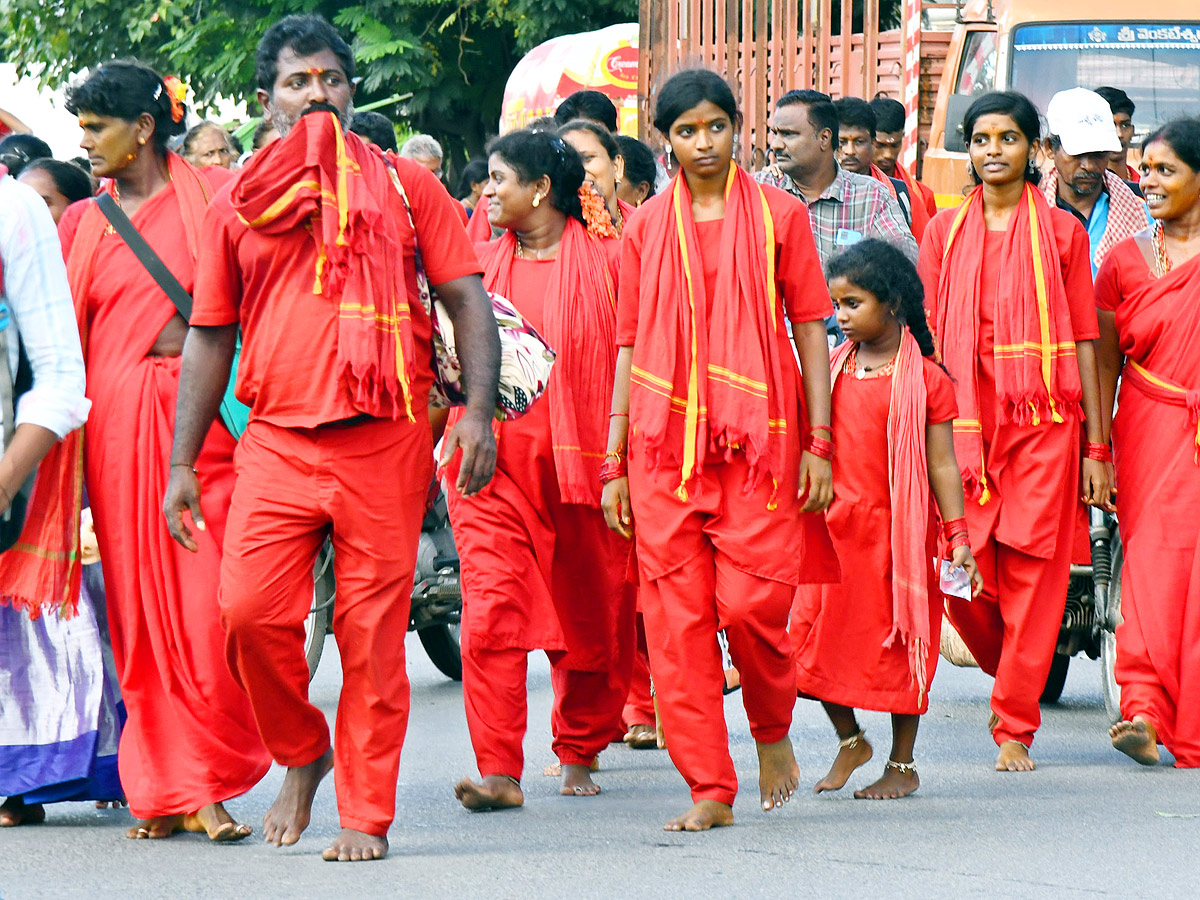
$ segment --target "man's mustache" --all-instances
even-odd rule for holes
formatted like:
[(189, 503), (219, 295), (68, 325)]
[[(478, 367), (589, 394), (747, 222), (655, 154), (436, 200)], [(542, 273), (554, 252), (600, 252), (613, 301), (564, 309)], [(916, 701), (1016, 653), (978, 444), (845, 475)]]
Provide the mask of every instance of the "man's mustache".
[(316, 101), (303, 111), (302, 116), (315, 112), (328, 112), (340, 117), (342, 112), (331, 104), (323, 101)]

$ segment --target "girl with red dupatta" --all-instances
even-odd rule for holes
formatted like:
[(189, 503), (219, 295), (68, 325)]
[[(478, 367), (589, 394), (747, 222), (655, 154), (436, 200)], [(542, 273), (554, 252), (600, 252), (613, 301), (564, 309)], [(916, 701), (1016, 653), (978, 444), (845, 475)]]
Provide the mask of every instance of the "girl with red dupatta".
[[(650, 663), (669, 754), (690, 787), (694, 806), (665, 825), (667, 830), (699, 831), (731, 823), (738, 782), (729, 751), (722, 693), (722, 659), (713, 634), (724, 627), (758, 752), (760, 808), (771, 811), (792, 796), (800, 777), (788, 735), (795, 699), (795, 676), (787, 633), (788, 612), (799, 582), (837, 580), (837, 569), (822, 518), (814, 515), (832, 500), (828, 349), (823, 322), (830, 305), (804, 205), (783, 192), (758, 185), (732, 161), (735, 130), (741, 118), (731, 90), (718, 74), (703, 70), (686, 70), (666, 81), (655, 100), (655, 127), (668, 139), (682, 169), (667, 191), (644, 204), (629, 220), (623, 238), (617, 330), (618, 353), (602, 502), (609, 527), (635, 541)], [(789, 344), (785, 319), (791, 323), (804, 380)], [(810, 536), (824, 555), (809, 563)]]
[(455, 492), (448, 499), (462, 566), (463, 610), (461, 628), (465, 710), (481, 782), (462, 778), (455, 794), (467, 809), (500, 809), (521, 806), (528, 652), (545, 650), (551, 662), (553, 747), (561, 765), (562, 795), (591, 797), (600, 791), (588, 771), (609, 741), (621, 739), (621, 714), (628, 693), (634, 642), (634, 591), (625, 582), (628, 546), (607, 529), (600, 513), (601, 483), (598, 481), (608, 433), (607, 415), (616, 356), (616, 266), (619, 244), (595, 237), (586, 225), (581, 200), (594, 205), (585, 219), (610, 236), (612, 227), (599, 197), (587, 185), (579, 155), (560, 136), (521, 130), (496, 140), (489, 150), (489, 180), (484, 195), (491, 224), (507, 229), (497, 241), (477, 245), (486, 288), (510, 299), (558, 354), (546, 395), (520, 418), (498, 425), (496, 472), (487, 488), (469, 499)]
[[(1111, 507), (1112, 470), (1103, 436), (1094, 339), (1098, 336), (1086, 232), (1070, 214), (1050, 207), (1036, 187), (1038, 175), (1033, 159), (1040, 128), (1036, 108), (1020, 93), (1002, 92), (983, 95), (970, 106), (963, 121), (976, 186), (959, 208), (938, 214), (926, 230), (918, 264), (941, 357), (954, 382), (958, 412), (953, 425), (956, 457), (962, 469), (971, 547), (985, 582), (981, 598), (947, 600), (948, 616), (983, 670), (994, 677), (990, 729), (999, 749), (996, 771), (1030, 771), (1035, 767), (1028, 750), (1040, 721), (1039, 700), (1053, 657), (1065, 605), (1073, 539), (1084, 503)], [(1087, 452), (1081, 452), (1082, 419), (1086, 427)]]
[[(171, 540), (160, 515), (166, 487), (181, 355), (188, 324), (92, 200), (71, 206), (59, 224), (70, 283), (80, 319), (92, 412), (85, 430), (85, 476), (103, 563), (114, 657), (128, 717), (119, 746), (120, 777), (137, 823), (126, 832), (129, 838), (162, 838), (182, 829), (205, 831), (213, 841), (239, 840), (252, 832), (226, 813), (221, 802), (248, 791), (266, 772), (271, 761), (257, 732), (247, 697), (228, 670), (217, 604), (218, 576), (226, 513), (233, 486), (233, 438), (220, 422), (213, 424), (196, 467), (205, 488), (206, 531), (198, 535), (200, 551), (192, 554)], [(183, 131), (182, 85), (136, 63), (116, 62), (101, 66), (69, 91), (67, 108), (78, 115), (84, 134), (81, 143), (104, 187), (187, 291), (191, 292), (203, 214), (216, 185), (215, 170), (198, 171), (164, 148), (169, 137)]]
[(1116, 677), (1120, 688), (1122, 720), (1109, 731), (1114, 747), (1145, 766), (1159, 763), (1159, 742), (1174, 756), (1176, 767), (1200, 767), (1200, 322), (1200, 121), (1180, 118), (1152, 134), (1143, 145), (1141, 186), (1155, 224), (1146, 232), (1117, 244), (1102, 265), (1095, 282), (1101, 335), (1099, 351), (1105, 414), (1111, 415), (1118, 377), (1122, 378), (1119, 408), (1111, 427), (1120, 492), (1120, 528), (1124, 549), (1120, 624), (1117, 629)]
[[(891, 712), (893, 744), (881, 778), (853, 795), (861, 799), (893, 799), (909, 795), (920, 786), (913, 753), (920, 716), (925, 711), (939, 653), (942, 605), (935, 557), (948, 558), (951, 566), (963, 567), (977, 594), (983, 585), (969, 547), (959, 469), (954, 453), (951, 423), (956, 413), (952, 381), (937, 361), (923, 306), (923, 289), (915, 268), (902, 252), (887, 242), (870, 239), (847, 248), (829, 260), (826, 270), (838, 323), (847, 340), (832, 354), (832, 419), (835, 443), (854, 448), (853, 457), (835, 456), (833, 469), (837, 493), (825, 516), (843, 573), (840, 584), (800, 587), (792, 613), (790, 634), (795, 651), (799, 693), (821, 701), (839, 737), (839, 751), (828, 775), (814, 786), (817, 793), (843, 788), (851, 772), (871, 759), (872, 749), (856, 719), (855, 707)], [(931, 492), (942, 518), (946, 552), (939, 553), (937, 523)]]

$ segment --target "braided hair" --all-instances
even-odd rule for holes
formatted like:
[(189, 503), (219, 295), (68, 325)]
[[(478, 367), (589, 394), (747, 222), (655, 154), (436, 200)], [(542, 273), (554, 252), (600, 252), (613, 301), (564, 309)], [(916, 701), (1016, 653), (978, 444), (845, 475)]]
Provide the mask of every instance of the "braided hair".
[(941, 365), (924, 304), (924, 289), (915, 267), (905, 254), (890, 243), (877, 239), (868, 239), (849, 246), (832, 257), (826, 265), (826, 277), (828, 281), (841, 277), (874, 295), (878, 301), (892, 310), (900, 323), (908, 328), (917, 342), (923, 356), (933, 359)]

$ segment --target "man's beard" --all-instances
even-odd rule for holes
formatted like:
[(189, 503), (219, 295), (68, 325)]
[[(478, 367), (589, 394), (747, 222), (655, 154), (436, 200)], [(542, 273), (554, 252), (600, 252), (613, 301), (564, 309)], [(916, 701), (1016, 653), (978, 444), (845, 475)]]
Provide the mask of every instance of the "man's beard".
[(325, 102), (316, 102), (293, 116), (288, 115), (277, 109), (273, 111), (272, 121), (281, 138), (285, 137), (305, 114), (319, 111), (332, 112), (337, 115), (343, 131), (348, 129), (354, 113), (353, 99), (347, 101), (346, 109), (342, 112), (333, 105)]
[(1073, 192), (1078, 199), (1084, 199), (1098, 193), (1103, 184), (1103, 180), (1102, 175), (1091, 180), (1077, 176), (1069, 183)]

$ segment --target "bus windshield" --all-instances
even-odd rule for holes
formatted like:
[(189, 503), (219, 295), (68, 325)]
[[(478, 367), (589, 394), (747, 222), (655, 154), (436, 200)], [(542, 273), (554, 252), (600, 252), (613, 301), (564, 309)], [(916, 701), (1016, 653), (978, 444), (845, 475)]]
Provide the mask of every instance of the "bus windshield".
[(1013, 90), (1023, 92), (1043, 111), (1053, 94), (1066, 88), (1109, 86), (1123, 89), (1137, 107), (1133, 118), (1138, 142), (1158, 126), (1176, 117), (1200, 115), (1200, 23), (1119, 23), (1028, 24), (1014, 30), (1009, 83)]

